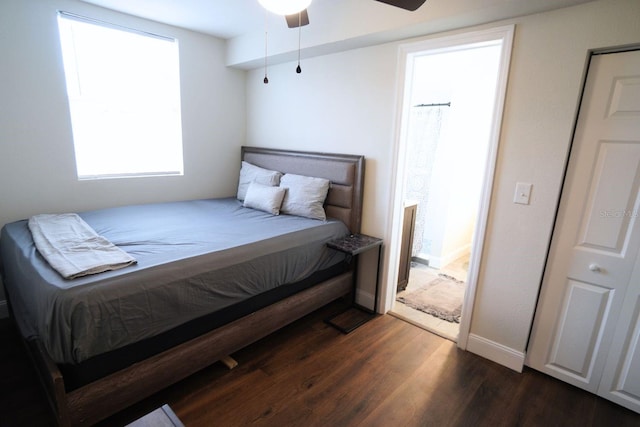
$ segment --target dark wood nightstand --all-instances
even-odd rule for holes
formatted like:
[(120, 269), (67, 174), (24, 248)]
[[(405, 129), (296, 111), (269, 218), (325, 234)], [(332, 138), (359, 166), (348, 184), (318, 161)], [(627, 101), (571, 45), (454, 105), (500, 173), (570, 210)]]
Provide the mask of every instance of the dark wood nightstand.
[[(327, 243), (328, 247), (347, 254), (349, 262), (354, 261), (354, 270), (352, 298), (350, 306), (345, 310), (327, 319), (326, 322), (337, 329), (346, 334), (350, 332), (375, 317), (378, 309), (378, 299), (379, 273), (381, 258), (382, 239), (377, 238), (361, 234), (351, 234), (342, 238), (331, 241)], [(374, 300), (374, 308), (371, 310), (356, 303), (356, 292), (358, 280), (358, 267), (359, 255), (374, 248), (378, 249), (377, 257), (376, 278)]]

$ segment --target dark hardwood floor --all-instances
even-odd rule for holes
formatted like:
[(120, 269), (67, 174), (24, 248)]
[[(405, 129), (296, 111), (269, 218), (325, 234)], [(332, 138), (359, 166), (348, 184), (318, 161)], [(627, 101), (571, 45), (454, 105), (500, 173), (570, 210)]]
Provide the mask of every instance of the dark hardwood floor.
[[(640, 415), (569, 385), (532, 370), (520, 374), (467, 352), (459, 351), (454, 344), (388, 315), (378, 317), (348, 335), (343, 335), (322, 321), (337, 308), (334, 303), (233, 355), (240, 365), (232, 371), (218, 363), (103, 422), (100, 426), (123, 426), (167, 402), (187, 427), (210, 426), (554, 426), (640, 426)], [(0, 323), (0, 367), (1, 371), (0, 426), (50, 426), (43, 395), (16, 334), (9, 321), (3, 319)]]

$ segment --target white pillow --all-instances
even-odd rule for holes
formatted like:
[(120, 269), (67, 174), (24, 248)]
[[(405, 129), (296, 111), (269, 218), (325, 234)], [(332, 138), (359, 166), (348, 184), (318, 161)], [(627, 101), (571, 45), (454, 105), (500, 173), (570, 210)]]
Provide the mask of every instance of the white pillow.
[(326, 220), (326, 214), (323, 207), (330, 185), (330, 181), (326, 179), (292, 174), (285, 174), (280, 181), (280, 187), (287, 188), (281, 209), (282, 213), (301, 216), (315, 219)]
[(277, 187), (260, 184), (256, 182), (252, 182), (247, 189), (244, 201), (243, 206), (264, 211), (275, 215), (279, 215), (281, 206), (285, 195), (286, 189), (281, 187)]
[(282, 175), (281, 172), (269, 170), (259, 167), (247, 162), (242, 161), (237, 192), (237, 200), (244, 200), (248, 188), (250, 183), (255, 181), (257, 183), (269, 186), (278, 186)]

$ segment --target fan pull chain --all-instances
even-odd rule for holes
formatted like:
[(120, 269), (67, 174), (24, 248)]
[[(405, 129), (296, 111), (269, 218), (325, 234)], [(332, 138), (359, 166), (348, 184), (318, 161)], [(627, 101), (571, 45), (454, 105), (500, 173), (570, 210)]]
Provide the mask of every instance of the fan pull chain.
[(303, 12), (299, 12), (298, 15), (299, 20), (298, 24), (299, 32), (299, 37), (298, 56), (298, 64), (296, 69), (296, 73), (300, 74), (302, 71), (300, 64), (300, 60), (301, 42), (301, 26), (302, 28), (301, 21), (301, 13)]
[(264, 76), (263, 83), (268, 85), (269, 81), (269, 80), (267, 76), (267, 66), (268, 44), (268, 14), (265, 10), (265, 43), (264, 64)]

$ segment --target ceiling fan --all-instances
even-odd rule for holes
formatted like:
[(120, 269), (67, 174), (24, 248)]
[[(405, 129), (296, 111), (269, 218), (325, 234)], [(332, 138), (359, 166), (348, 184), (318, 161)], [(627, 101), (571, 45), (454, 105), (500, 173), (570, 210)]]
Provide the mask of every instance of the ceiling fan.
[[(311, 2), (311, 0), (290, 1), (286, 4), (280, 0), (258, 0), (266, 9), (278, 14), (285, 15), (286, 21), (289, 28), (295, 28), (308, 25), (309, 21), (308, 13), (306, 8)], [(410, 11), (414, 11), (424, 4), (426, 0), (374, 0), (383, 3)]]

